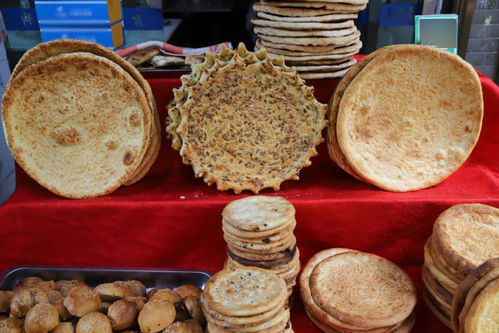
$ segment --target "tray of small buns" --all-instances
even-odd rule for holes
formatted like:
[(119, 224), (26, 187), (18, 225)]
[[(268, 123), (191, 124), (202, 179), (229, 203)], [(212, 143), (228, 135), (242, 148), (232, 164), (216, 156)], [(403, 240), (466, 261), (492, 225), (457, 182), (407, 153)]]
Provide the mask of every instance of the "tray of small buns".
[(208, 272), (193, 270), (147, 270), (92, 268), (19, 267), (6, 272), (0, 279), (0, 329), (11, 329), (28, 332), (110, 332), (127, 330), (133, 332), (155, 332), (159, 330), (166, 332), (190, 331), (201, 333), (205, 324), (199, 299), (201, 293), (210, 276)]

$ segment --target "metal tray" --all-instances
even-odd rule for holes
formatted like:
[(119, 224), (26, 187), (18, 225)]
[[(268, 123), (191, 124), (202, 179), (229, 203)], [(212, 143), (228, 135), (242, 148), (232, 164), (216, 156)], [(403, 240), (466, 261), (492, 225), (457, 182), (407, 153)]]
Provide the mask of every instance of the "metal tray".
[(203, 289), (211, 275), (207, 271), (188, 270), (152, 269), (148, 270), (123, 268), (89, 268), (35, 267), (19, 267), (8, 271), (2, 276), (0, 276), (0, 290), (12, 290), (20, 280), (26, 277), (33, 276), (37, 276), (45, 280), (80, 280), (93, 287), (101, 283), (105, 283), (120, 280), (137, 280), (143, 283), (149, 290), (153, 288), (175, 288), (182, 285), (188, 284), (195, 285)]

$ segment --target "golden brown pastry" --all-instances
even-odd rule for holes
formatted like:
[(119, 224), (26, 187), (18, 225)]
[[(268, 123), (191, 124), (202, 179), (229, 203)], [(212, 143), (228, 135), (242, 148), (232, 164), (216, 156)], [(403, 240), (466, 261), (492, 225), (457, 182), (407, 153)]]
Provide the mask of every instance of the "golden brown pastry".
[(71, 289), (74, 287), (79, 286), (86, 286), (86, 283), (83, 282), (78, 280), (60, 280), (55, 283), (55, 285), (56, 289), (60, 291), (63, 297), (66, 297)]
[(74, 325), (70, 322), (61, 322), (49, 333), (73, 333), (75, 332)]
[(59, 314), (60, 319), (65, 320), (67, 319), (71, 316), (64, 305), (64, 299), (60, 291), (53, 289), (45, 289), (47, 292), (49, 299), (49, 303), (53, 305), (57, 310)]
[(125, 299), (129, 301), (133, 302), (137, 305), (139, 312), (143, 308), (147, 300), (145, 297), (131, 296), (133, 297), (126, 297)]
[(27, 312), (26, 317), (24, 323), (24, 328), (27, 333), (47, 333), (51, 330), (55, 328), (59, 323), (59, 314), (56, 308), (52, 305), (47, 303), (39, 304), (34, 306)]
[(0, 319), (0, 333), (21, 333), (22, 329), (22, 323), (19, 319), (15, 318), (3, 318), (5, 319)]
[(193, 319), (191, 319), (189, 320), (183, 321), (184, 324), (188, 326), (192, 331), (192, 333), (203, 333), (203, 329), (201, 324), (197, 321)]
[(72, 288), (69, 292), (67, 296), (64, 300), (64, 304), (70, 314), (75, 315), (73, 316), (81, 317), (88, 313), (92, 312), (97, 311), (101, 308), (101, 300), (98, 294), (94, 290), (87, 286), (77, 286)]
[(178, 321), (176, 322), (175, 322), (166, 328), (163, 332), (164, 333), (193, 333), (190, 327), (186, 324), (182, 322)]
[(194, 296), (187, 296), (183, 301), (191, 317), (202, 324), (206, 323), (205, 322), (205, 318), (201, 308), (201, 305), (198, 297)]
[(168, 288), (163, 288), (165, 289), (156, 289), (152, 294), (151, 292), (148, 296), (148, 300), (150, 301), (159, 300), (164, 300), (168, 301), (172, 303), (176, 303), (181, 302), (181, 298), (179, 294), (173, 290)]
[(176, 291), (180, 296), (183, 299), (188, 296), (194, 296), (198, 297), (201, 295), (202, 291), (202, 289), (196, 286), (192, 285), (184, 285), (177, 288)]
[(0, 313), (8, 313), (10, 309), (10, 305), (13, 293), (12, 291), (0, 291)]
[(144, 308), (140, 312), (138, 318), (139, 327), (142, 332), (147, 333), (157, 332), (162, 330), (169, 326), (173, 322), (175, 318), (175, 307), (171, 302), (163, 300), (158, 300), (156, 301), (151, 301), (145, 304)]
[(16, 288), (12, 297), (10, 305), (10, 315), (14, 317), (20, 318), (26, 316), (28, 310), (37, 304), (49, 303), (49, 297), (47, 291), (41, 288), (37, 287), (20, 287)]
[(100, 284), (96, 286), (95, 290), (99, 295), (103, 301), (108, 301), (112, 302), (116, 300), (121, 299), (132, 296), (134, 296), (132, 288), (126, 284), (122, 281), (116, 281), (112, 283), (106, 283)]
[(124, 281), (125, 284), (129, 286), (132, 290), (133, 294), (133, 296), (138, 297), (142, 297), (146, 295), (146, 287), (140, 281), (134, 280), (130, 280), (128, 281)]
[(120, 331), (128, 328), (133, 325), (133, 324), (137, 318), (139, 310), (137, 306), (134, 302), (126, 300), (118, 300), (113, 303), (109, 308), (107, 314), (111, 322), (113, 330)]
[(92, 312), (87, 314), (80, 318), (76, 326), (76, 333), (112, 333), (111, 323), (108, 317), (99, 312)]
[(16, 288), (21, 287), (30, 287), (37, 286), (39, 283), (45, 281), (39, 277), (27, 277), (23, 279), (16, 285), (15, 289)]
[(100, 309), (98, 311), (104, 314), (107, 314), (109, 307), (113, 304), (110, 302), (102, 302), (101, 305)]

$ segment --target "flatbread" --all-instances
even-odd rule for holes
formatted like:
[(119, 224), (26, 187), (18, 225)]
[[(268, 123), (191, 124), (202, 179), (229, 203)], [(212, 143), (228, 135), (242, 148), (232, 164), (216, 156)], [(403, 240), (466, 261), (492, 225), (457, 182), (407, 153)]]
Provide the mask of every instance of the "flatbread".
[[(310, 22), (284, 22), (267, 20), (256, 18), (250, 20), (255, 26), (260, 27), (269, 27), (282, 29), (295, 30), (319, 30), (321, 31), (338, 29), (338, 23), (332, 23)], [(320, 45), (327, 45), (325, 44), (317, 44)], [(327, 44), (333, 44), (332, 42)], [(290, 44), (295, 44), (294, 42)]]
[(360, 35), (360, 31), (355, 31), (355, 32), (345, 36), (331, 37), (279, 37), (264, 35), (259, 36), (262, 40), (266, 40), (272, 42), (279, 42), (297, 45), (344, 45), (351, 44), (354, 40), (358, 39)]
[(338, 8), (338, 4), (348, 4), (357, 5), (356, 11), (360, 11), (364, 9), (367, 3), (366, 0), (336, 0), (334, 1), (322, 1), (318, 2), (308, 1), (279, 2), (273, 1), (260, 1), (265, 5), (277, 7), (290, 7), (305, 8), (326, 9), (335, 10), (335, 8)]
[(252, 6), (256, 13), (263, 12), (278, 15), (282, 17), (312, 17), (335, 14), (336, 13), (356, 13), (364, 9), (366, 5), (353, 5), (341, 3), (333, 4), (329, 4), (326, 6), (328, 9), (315, 8), (295, 7), (290, 6), (286, 7), (279, 6), (274, 3), (272, 5), (267, 3), (256, 3)]
[(287, 289), (284, 280), (276, 275), (265, 270), (254, 267), (249, 267), (232, 270), (224, 270), (214, 274), (206, 284), (203, 294), (203, 308), (209, 308), (221, 314), (231, 316), (250, 316), (263, 313), (283, 303), (287, 297)]
[(353, 170), (368, 182), (385, 190), (400, 192), (413, 191), (429, 187), (441, 182), (465, 162), (478, 140), (483, 116), (483, 100), (479, 78), (474, 69), (459, 57), (448, 52), (425, 46), (408, 45), (403, 49), (389, 50), (377, 56), (358, 73), (346, 89), (340, 102), (337, 124), (337, 134), (339, 145)]
[(441, 322), (450, 329), (452, 330), (452, 328), (449, 317), (440, 311), (437, 305), (435, 305), (431, 299), (431, 295), (426, 291), (424, 292), (423, 293), (423, 298), (428, 308), (437, 318)]
[[(216, 183), (218, 190), (233, 190), (236, 194), (246, 190), (256, 193), (265, 188), (279, 189), (282, 182), (289, 179), (299, 180), (298, 174), (301, 169), (311, 164), (310, 157), (317, 155), (316, 147), (322, 140), (321, 132), (325, 125), (325, 106), (317, 101), (313, 95), (313, 88), (307, 86), (298, 77), (295, 70), (284, 65), (283, 59), (271, 59), (266, 52), (250, 53), (241, 43), (237, 50), (232, 51), (225, 48), (218, 54), (207, 53), (205, 63), (194, 67), (190, 79), (195, 80), (195, 84), (177, 93), (176, 103), (180, 113), (180, 122), (176, 130), (182, 140), (180, 153), (185, 164), (192, 164), (196, 177), (203, 177), (206, 183), (211, 184)], [(204, 71), (209, 71), (211, 75), (203, 75)]]
[[(396, 325), (408, 317), (412, 312), (416, 303), (416, 291), (413, 283), (406, 273), (393, 263), (384, 258), (371, 254), (356, 252), (345, 252), (325, 259), (315, 266), (310, 277), (310, 287), (312, 296), (316, 304), (328, 313), (343, 321), (353, 325), (367, 329)], [(364, 295), (370, 295), (369, 299)]]
[(305, 72), (330, 72), (340, 70), (345, 68), (349, 68), (356, 63), (356, 59), (351, 59), (346, 61), (339, 64), (329, 65), (296, 65), (295, 67), (300, 73)]
[(434, 245), (439, 251), (442, 257), (454, 268), (463, 274), (467, 274), (481, 264), (489, 259), (499, 257), (499, 209), (490, 206), (479, 204), (462, 204), (453, 206), (441, 214), (437, 219), (433, 227), (433, 239)]
[(496, 279), (488, 284), (475, 299), (466, 317), (464, 324), (464, 331), (468, 333), (494, 333), (499, 332), (499, 279)]
[(444, 273), (435, 265), (431, 249), (431, 235), (425, 244), (424, 249), (424, 265), (429, 271), (433, 278), (434, 278), (444, 287), (451, 293), (455, 293), (458, 287), (458, 284)]
[(275, 28), (261, 27), (255, 27), (254, 32), (258, 35), (280, 36), (291, 37), (328, 37), (345, 36), (350, 34), (357, 30), (352, 21), (351, 20), (352, 24), (349, 28), (348, 24), (334, 30), (288, 30)]
[[(349, 52), (351, 53), (337, 54), (326, 54), (322, 55), (306, 56), (282, 56), (285, 61), (305, 61), (324, 60), (332, 60), (343, 59), (346, 57), (351, 57), (356, 54), (358, 53), (356, 52)], [(281, 56), (279, 55), (275, 55), (269, 52), (269, 56), (270, 55), (277, 58), (277, 57), (281, 57)]]
[[(260, 39), (258, 39), (259, 44), (269, 50), (272, 48), (278, 49), (284, 51), (311, 53), (318, 55), (331, 54), (342, 54), (357, 51), (363, 46), (359, 39), (354, 40), (347, 45), (334, 45), (324, 46), (302, 45), (285, 44), (277, 42), (272, 42)], [(299, 55), (305, 56), (309, 54), (287, 54), (280, 52), (278, 54), (295, 56)]]
[(320, 22), (324, 23), (329, 22), (327, 23), (337, 22), (339, 23), (348, 20), (356, 19), (359, 16), (356, 14), (333, 14), (317, 16), (281, 16), (270, 14), (263, 12), (257, 12), (257, 17), (261, 19), (274, 21), (291, 22), (291, 23), (298, 22)]
[(235, 200), (226, 205), (222, 213), (224, 221), (239, 229), (247, 231), (265, 231), (280, 227), (287, 224), (294, 219), (295, 209), (293, 205), (285, 198), (278, 196), (266, 196), (259, 195), (255, 196), (249, 196), (241, 199)]
[(301, 73), (300, 76), (303, 79), (319, 79), (332, 78), (336, 78), (341, 77), (347, 73), (350, 68), (346, 68), (348, 69), (345, 69), (333, 72), (309, 72)]
[(276, 228), (264, 231), (245, 231), (234, 227), (229, 223), (222, 220), (222, 227), (224, 231), (240, 239), (249, 240), (249, 239), (256, 240), (262, 240), (271, 237), (275, 237), (277, 235), (281, 235), (287, 233), (291, 233), (294, 228), (295, 228), (296, 224), (296, 220), (294, 219), (289, 221), (289, 223)]
[(141, 163), (149, 142), (152, 122), (150, 109), (144, 92), (138, 84), (117, 64), (105, 58), (86, 52), (77, 52), (50, 57), (46, 60), (37, 62), (21, 71), (11, 82), (5, 93), (3, 103), (3, 118), (5, 125), (8, 143), (17, 162), (32, 178), (54, 193), (69, 198), (88, 198), (109, 194), (127, 181)]
[(451, 312), (451, 306), (453, 295), (440, 285), (438, 281), (430, 274), (428, 269), (423, 266), (422, 273), (422, 278), (426, 288), (429, 292), (438, 302), (446, 307)]

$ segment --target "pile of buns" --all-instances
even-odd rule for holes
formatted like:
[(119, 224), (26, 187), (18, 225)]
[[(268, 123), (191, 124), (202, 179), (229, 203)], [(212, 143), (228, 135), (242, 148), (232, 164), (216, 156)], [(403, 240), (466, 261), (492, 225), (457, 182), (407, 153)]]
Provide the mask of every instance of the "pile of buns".
[[(488, 284), (499, 277), (498, 261), (499, 255), (499, 209), (490, 206), (479, 204), (460, 204), (452, 207), (443, 212), (437, 219), (434, 225), (432, 234), (425, 245), (424, 254), (425, 259), (422, 274), (425, 290), (424, 297), (429, 308), (445, 325), (457, 332), (489, 332), (485, 330), (474, 331), (466, 329), (467, 325), (473, 326), (480, 314), (471, 314), (469, 310), (474, 300), (483, 299), (481, 302), (490, 306), (497, 303), (487, 300), (486, 296), (478, 297)], [(498, 288), (491, 285), (490, 288)]]
[(225, 268), (231, 269), (252, 266), (263, 268), (280, 276), (285, 280), (289, 295), (291, 295), (300, 269), (299, 251), (296, 245), (296, 238), (293, 232), (296, 225), (295, 210), (292, 204), (283, 197), (275, 196), (250, 196), (245, 198), (233, 201), (224, 208), (222, 226), (227, 246), (228, 257), (225, 263)]
[(100, 284), (93, 288), (81, 281), (75, 280), (45, 281), (38, 277), (29, 277), (20, 281), (13, 291), (0, 291), (0, 332), (13, 333), (21, 332), (32, 333), (110, 333), (117, 331), (152, 333), (160, 331), (164, 333), (202, 333), (205, 322), (199, 299), (202, 290), (196, 286), (184, 285), (173, 290), (168, 288), (160, 289), (152, 289), (147, 293), (146, 288), (141, 282), (134, 280)]
[(318, 1), (310, 0), (288, 1), (262, 1), (253, 4), (257, 16), (250, 21), (255, 25), (254, 32), (259, 38), (256, 42), (255, 49), (265, 48), (272, 56), (283, 56), (289, 66), (295, 66), (302, 78), (307, 79), (342, 77), (356, 61), (353, 57), (361, 49), (360, 33), (357, 29), (353, 20), (357, 18), (359, 11), (365, 9), (368, 0), (326, 0)]
[(458, 56), (436, 48), (418, 45), (395, 45), (380, 49), (365, 57), (350, 70), (340, 82), (329, 104), (327, 143), (330, 157), (337, 165), (357, 179), (389, 191), (402, 192), (419, 190), (438, 184), (454, 172), (465, 162), (478, 140), (483, 116), (483, 100), (480, 81), (474, 68)]
[(286, 283), (282, 278), (271, 272), (255, 267), (243, 267), (245, 268), (229, 269), (223, 270), (213, 275), (206, 285), (201, 297), (202, 309), (207, 321), (207, 332), (211, 333), (234, 332), (261, 332), (292, 333)]
[(415, 322), (414, 308), (416, 303), (416, 290), (411, 280), (403, 270), (388, 260), (378, 256), (349, 249), (337, 248), (320, 251), (312, 257), (304, 268), (300, 276), (300, 290), (306, 313), (312, 322), (324, 332), (386, 332), (409, 333)]
[(25, 53), (13, 71), (12, 76), (3, 98), (3, 121), (8, 145), (16, 161), (33, 179), (52, 192), (64, 197), (78, 199), (95, 197), (111, 193), (122, 185), (131, 185), (144, 177), (158, 156), (160, 145), (160, 124), (153, 95), (149, 84), (133, 66), (112, 51), (98, 44), (82, 41), (62, 39), (40, 44)]
[(203, 63), (192, 66), (192, 74), (181, 76), (182, 86), (174, 91), (174, 99), (168, 107), (167, 131), (172, 138), (172, 146), (179, 151), (184, 163), (192, 166), (196, 177), (202, 177), (207, 184), (216, 184), (218, 190), (232, 190), (238, 194), (245, 190), (256, 193), (265, 188), (279, 190), (282, 182), (289, 179), (299, 180), (299, 170), (311, 164), (310, 157), (317, 155), (316, 146), (323, 141), (321, 133), (326, 124), (324, 117), (326, 106), (318, 102), (313, 95), (313, 88), (306, 86), (295, 70), (285, 65), (283, 60), (269, 58), (266, 52), (248, 52), (243, 43), (235, 50), (230, 50), (224, 45), (219, 53), (207, 52)]

